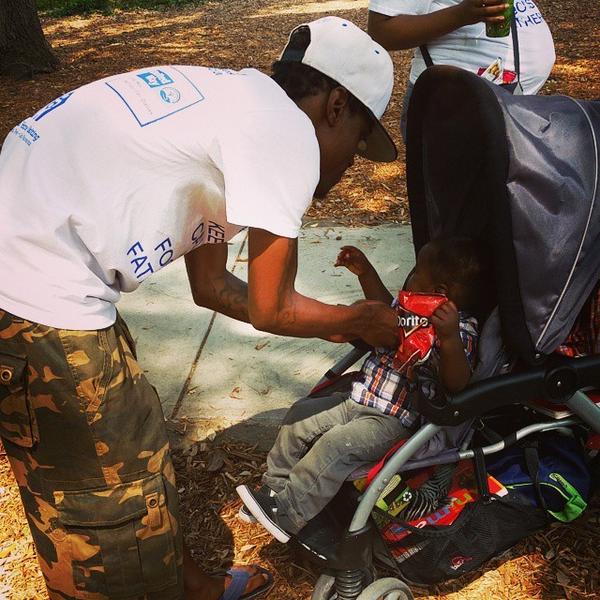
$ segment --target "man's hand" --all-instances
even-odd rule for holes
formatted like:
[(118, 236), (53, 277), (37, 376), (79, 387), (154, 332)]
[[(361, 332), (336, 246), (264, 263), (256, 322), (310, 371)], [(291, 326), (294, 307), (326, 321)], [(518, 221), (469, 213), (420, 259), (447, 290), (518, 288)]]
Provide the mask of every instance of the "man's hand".
[(329, 342), (336, 343), (349, 343), (358, 338), (354, 335), (336, 334), (331, 334), (333, 335), (326, 336), (322, 338)]
[(343, 246), (340, 250), (334, 265), (336, 267), (341, 266), (345, 267), (354, 274), (360, 277), (366, 274), (373, 267), (363, 252), (354, 246)]
[(464, 25), (468, 25), (480, 22), (500, 22), (504, 21), (503, 13), (508, 7), (504, 0), (463, 0), (456, 8), (460, 21)]
[(452, 301), (446, 302), (436, 309), (432, 315), (431, 319), (436, 335), (442, 344), (445, 341), (455, 338), (459, 335), (459, 317), (457, 307)]
[(369, 300), (361, 300), (351, 305), (360, 309), (362, 314), (361, 320), (363, 327), (360, 337), (371, 346), (378, 347), (397, 347), (399, 342), (398, 335), (398, 324), (396, 311), (386, 304), (382, 302)]

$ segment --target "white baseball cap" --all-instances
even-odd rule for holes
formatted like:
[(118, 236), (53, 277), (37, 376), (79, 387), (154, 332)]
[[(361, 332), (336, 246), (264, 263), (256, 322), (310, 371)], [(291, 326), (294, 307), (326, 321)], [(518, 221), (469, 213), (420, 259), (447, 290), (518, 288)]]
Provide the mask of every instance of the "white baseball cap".
[[(348, 20), (333, 16), (328, 16), (308, 23), (300, 25), (293, 30), (280, 58), (281, 62), (299, 62), (313, 68), (334, 80), (344, 87), (361, 102), (373, 121), (372, 131), (358, 151), (359, 155), (377, 162), (391, 162), (397, 158), (397, 150), (393, 141), (379, 120), (382, 116), (390, 100), (394, 81), (392, 60), (388, 52), (365, 32)], [(309, 28), (310, 39), (307, 47), (303, 50), (289, 47), (293, 34), (303, 27)]]

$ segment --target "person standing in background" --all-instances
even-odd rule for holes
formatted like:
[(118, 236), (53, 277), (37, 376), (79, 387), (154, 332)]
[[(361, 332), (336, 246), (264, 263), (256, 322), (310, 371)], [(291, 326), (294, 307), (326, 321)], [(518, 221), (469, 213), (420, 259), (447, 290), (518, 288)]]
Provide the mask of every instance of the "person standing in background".
[[(503, 0), (370, 0), (368, 29), (371, 36), (388, 50), (399, 50), (415, 48), (401, 119), (401, 132), (405, 138), (407, 108), (414, 84), (421, 73), (431, 64), (456, 66), (480, 75), (492, 71), (494, 83), (508, 85), (516, 83), (517, 77), (513, 39), (514, 35), (503, 37), (487, 37), (485, 23), (501, 22), (507, 6)], [(536, 94), (547, 80), (555, 61), (555, 51), (551, 32), (542, 14), (533, 0), (515, 0), (514, 5), (514, 16), (520, 66), (518, 75), (521, 91), (525, 94)]]

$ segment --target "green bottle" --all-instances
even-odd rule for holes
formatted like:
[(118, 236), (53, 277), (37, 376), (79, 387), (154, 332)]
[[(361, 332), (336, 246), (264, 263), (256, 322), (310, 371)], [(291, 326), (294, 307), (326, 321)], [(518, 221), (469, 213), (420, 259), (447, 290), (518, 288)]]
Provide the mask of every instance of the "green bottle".
[(491, 37), (505, 37), (509, 35), (511, 30), (511, 24), (514, 17), (514, 0), (505, 0), (505, 3), (509, 5), (503, 13), (504, 21), (500, 22), (486, 22), (486, 36)]
[(376, 506), (391, 516), (397, 516), (409, 503), (413, 496), (412, 491), (402, 480), (400, 474), (395, 474), (391, 479), (389, 483), (380, 495), (376, 503)]

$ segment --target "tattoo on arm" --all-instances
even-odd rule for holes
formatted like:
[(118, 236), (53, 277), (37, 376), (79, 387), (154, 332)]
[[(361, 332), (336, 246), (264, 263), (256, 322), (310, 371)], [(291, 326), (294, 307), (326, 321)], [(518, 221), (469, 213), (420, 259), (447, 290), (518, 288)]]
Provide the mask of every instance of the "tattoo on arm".
[(222, 280), (222, 286), (216, 291), (215, 296), (219, 304), (219, 312), (236, 319), (249, 322), (248, 311), (248, 301), (247, 284), (230, 273), (226, 273)]

